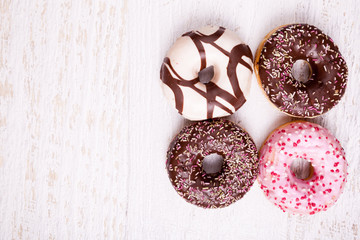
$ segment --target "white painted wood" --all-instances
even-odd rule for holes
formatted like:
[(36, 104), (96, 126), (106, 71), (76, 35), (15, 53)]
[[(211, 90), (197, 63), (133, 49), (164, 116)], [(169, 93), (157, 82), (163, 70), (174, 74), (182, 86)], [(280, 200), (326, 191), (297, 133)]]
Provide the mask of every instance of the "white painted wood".
[[(205, 0), (189, 1), (164, 0), (98, 1), (85, 0), (73, 1), (13, 1), (1, 0), (0, 5), (0, 239), (360, 239), (360, 150), (360, 95), (358, 78), (360, 74), (360, 24), (358, 20), (360, 13), (355, 0), (307, 1), (276, 0), (228, 1)], [(340, 104), (327, 114), (313, 120), (330, 129), (341, 142), (346, 151), (349, 164), (349, 177), (344, 193), (336, 204), (326, 212), (310, 216), (294, 216), (284, 213), (267, 201), (257, 183), (243, 199), (225, 209), (205, 210), (186, 203), (172, 188), (165, 169), (165, 155), (169, 142), (182, 127), (190, 122), (185, 120), (165, 101), (159, 83), (159, 68), (166, 51), (181, 33), (209, 24), (221, 25), (236, 31), (254, 52), (267, 32), (281, 24), (303, 22), (317, 26), (334, 39), (347, 61), (349, 68), (349, 81), (347, 91)], [(230, 118), (246, 129), (253, 137), (258, 147), (273, 128), (291, 119), (272, 107), (263, 96), (254, 76), (250, 100)]]

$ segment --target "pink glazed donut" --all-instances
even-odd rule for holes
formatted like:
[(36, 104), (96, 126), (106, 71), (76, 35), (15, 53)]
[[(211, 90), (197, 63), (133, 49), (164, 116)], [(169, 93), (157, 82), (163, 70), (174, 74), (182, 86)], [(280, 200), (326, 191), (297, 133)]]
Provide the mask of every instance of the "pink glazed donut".
[(260, 151), (260, 172), (258, 177), (258, 181), (265, 194), (268, 199), (285, 212), (304, 214), (313, 214), (322, 210), (326, 210), (336, 202), (343, 190), (347, 175), (347, 164), (344, 151), (339, 142), (328, 130), (316, 124), (303, 121), (295, 121), (283, 125), (273, 131), (265, 141)]

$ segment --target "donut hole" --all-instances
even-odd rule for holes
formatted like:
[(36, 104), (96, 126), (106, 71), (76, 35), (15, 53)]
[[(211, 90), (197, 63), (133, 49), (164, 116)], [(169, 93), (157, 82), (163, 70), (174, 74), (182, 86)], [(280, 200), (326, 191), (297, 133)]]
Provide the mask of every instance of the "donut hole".
[(291, 173), (292, 172), (295, 176), (295, 177), (301, 180), (309, 180), (313, 175), (313, 167), (311, 163), (311, 162), (301, 158), (297, 158), (293, 160), (290, 166)]
[(205, 68), (201, 70), (200, 70), (198, 74), (199, 80), (201, 83), (206, 84), (212, 81), (214, 77), (214, 66), (210, 66)]
[(312, 74), (312, 70), (310, 64), (306, 60), (300, 59), (294, 62), (291, 72), (295, 80), (299, 82), (304, 83), (308, 82)]
[(222, 155), (216, 153), (212, 153), (204, 157), (202, 165), (203, 171), (207, 174), (214, 174), (219, 173), (222, 169), (224, 158)]

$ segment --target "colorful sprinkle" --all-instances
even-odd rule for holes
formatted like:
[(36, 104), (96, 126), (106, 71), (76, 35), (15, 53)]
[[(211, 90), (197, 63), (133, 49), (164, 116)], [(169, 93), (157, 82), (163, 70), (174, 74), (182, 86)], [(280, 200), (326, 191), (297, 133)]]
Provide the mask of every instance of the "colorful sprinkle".
[[(270, 101), (283, 112), (296, 117), (312, 117), (320, 115), (328, 111), (338, 103), (345, 91), (348, 73), (348, 69), (345, 61), (339, 52), (338, 48), (329, 37), (317, 28), (313, 26), (305, 24), (294, 24), (282, 27), (276, 30), (264, 43), (261, 50), (256, 57), (256, 72)], [(305, 61), (314, 69), (308, 81), (304, 83), (296, 80), (292, 74), (292, 69), (295, 62), (300, 59)]]
[[(176, 191), (187, 201), (198, 206), (205, 208), (214, 208), (225, 207), (238, 200), (250, 189), (258, 174), (258, 165), (259, 167), (258, 155), (256, 146), (248, 133), (235, 124), (227, 120), (218, 119), (199, 122), (183, 128), (171, 143), (167, 155), (167, 168), (169, 177)], [(215, 174), (208, 174), (203, 170), (202, 165), (204, 157), (213, 153), (215, 153), (224, 157), (222, 170)]]
[[(302, 121), (296, 121), (284, 125), (273, 131), (263, 145), (260, 151), (260, 170), (258, 178), (261, 187), (268, 199), (281, 209), (292, 213), (307, 214), (313, 214), (320, 211), (325, 210), (330, 206), (334, 204), (342, 192), (346, 181), (347, 171), (347, 164), (344, 151), (340, 144), (332, 134), (327, 129), (315, 124)], [(302, 180), (297, 178), (290, 168), (292, 161), (300, 157), (310, 162), (313, 168), (313, 173), (309, 179)], [(281, 139), (287, 139), (296, 144), (286, 145), (285, 150), (289, 153), (288, 155), (280, 154), (281, 148), (276, 144)], [(308, 142), (304, 141), (304, 133), (298, 132), (301, 127), (307, 136), (312, 135)], [(272, 152), (268, 151), (272, 147)]]

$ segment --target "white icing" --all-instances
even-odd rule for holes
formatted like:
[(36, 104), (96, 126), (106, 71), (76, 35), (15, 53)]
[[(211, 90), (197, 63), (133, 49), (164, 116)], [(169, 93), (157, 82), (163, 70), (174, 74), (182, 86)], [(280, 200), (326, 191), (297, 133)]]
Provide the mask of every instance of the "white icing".
[[(216, 100), (220, 103), (224, 105), (224, 106), (228, 108), (233, 112), (235, 112), (235, 108), (229, 103), (220, 97), (217, 96), (215, 99)], [(224, 111), (226, 114), (227, 116), (228, 114), (228, 113)]]
[(213, 26), (209, 25), (207, 26), (206, 26), (202, 28), (199, 30), (196, 31), (200, 33), (201, 33), (205, 35), (210, 35), (216, 32), (219, 28), (218, 26)]
[(229, 115), (229, 113), (220, 108), (216, 106), (215, 105), (213, 113), (214, 117), (216, 115), (218, 117), (223, 117)]
[(204, 48), (206, 53), (207, 65), (208, 66), (214, 65), (214, 77), (212, 81), (214, 83), (221, 88), (234, 95), (234, 93), (231, 84), (227, 75), (227, 66), (229, 61), (229, 57), (219, 52), (220, 51), (212, 46), (212, 45), (204, 43)]
[[(244, 66), (240, 64), (238, 64), (236, 70), (240, 87), (245, 97), (245, 99), (247, 99), (249, 95), (251, 87), (251, 81), (252, 73), (249, 69)], [(245, 56), (243, 56), (242, 59), (246, 62), (252, 66), (252, 60)]]
[(226, 29), (226, 30), (222, 36), (214, 42), (225, 50), (230, 53), (234, 46), (238, 45), (239, 44), (244, 44), (244, 42), (239, 38), (237, 34), (231, 31)]
[(207, 115), (207, 99), (203, 97), (199, 94), (194, 94), (193, 90), (187, 87), (180, 86), (181, 89), (183, 93), (184, 98), (183, 107), (184, 109), (183, 114), (187, 119), (195, 121), (201, 119), (205, 119)]
[(170, 50), (168, 51), (167, 56), (171, 61), (171, 63), (174, 69), (180, 76), (186, 80), (189, 80), (197, 77), (200, 69), (201, 60), (197, 49), (190, 37), (185, 36), (179, 38), (174, 44)]
[(175, 107), (175, 97), (173, 92), (166, 84), (162, 84), (162, 89), (165, 96), (169, 101), (172, 106)]

